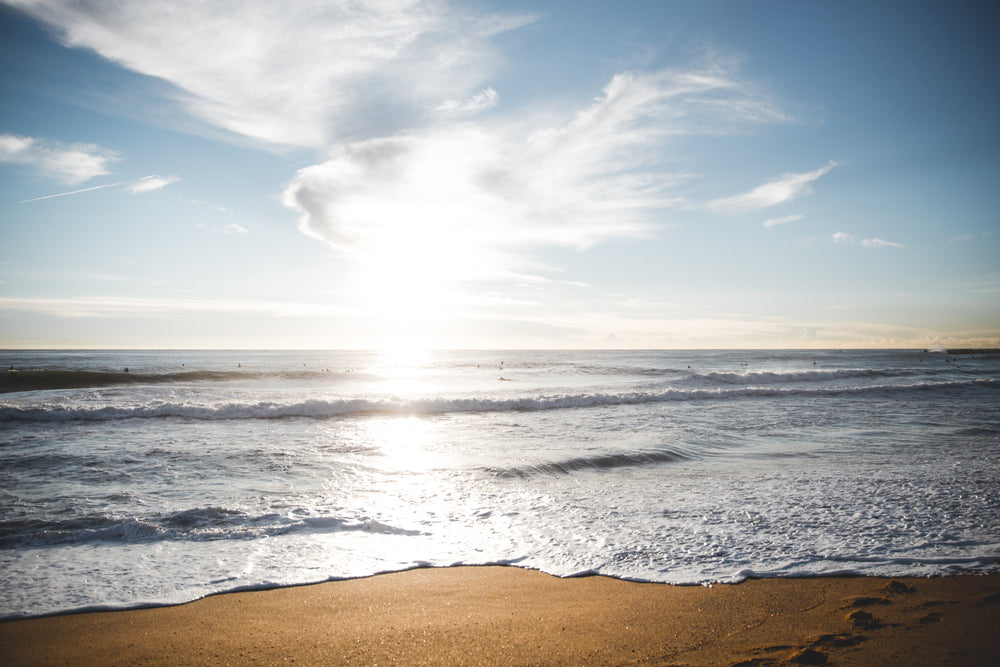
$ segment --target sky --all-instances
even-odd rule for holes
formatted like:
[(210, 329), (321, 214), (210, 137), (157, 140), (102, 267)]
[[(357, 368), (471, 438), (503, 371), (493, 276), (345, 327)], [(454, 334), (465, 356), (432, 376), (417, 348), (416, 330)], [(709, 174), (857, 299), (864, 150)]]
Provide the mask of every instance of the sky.
[(905, 348), (1000, 346), (1000, 45), (993, 35), (1000, 11), (990, 2), (735, 0), (624, 2), (214, 1), (0, 0), (0, 348)]

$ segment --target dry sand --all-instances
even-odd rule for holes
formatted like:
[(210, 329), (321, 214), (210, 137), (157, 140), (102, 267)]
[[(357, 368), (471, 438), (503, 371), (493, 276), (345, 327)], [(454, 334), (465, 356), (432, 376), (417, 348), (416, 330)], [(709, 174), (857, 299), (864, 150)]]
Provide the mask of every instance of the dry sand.
[(503, 567), (457, 567), (419, 570), (286, 589), (218, 595), (180, 606), (121, 612), (86, 613), (0, 623), (0, 662), (7, 664), (240, 664), (483, 665), (596, 664), (718, 665), (823, 664), (854, 665), (1000, 665), (1000, 575), (888, 580), (864, 577), (756, 580), (708, 588), (632, 583), (601, 577), (559, 579), (534, 571)]

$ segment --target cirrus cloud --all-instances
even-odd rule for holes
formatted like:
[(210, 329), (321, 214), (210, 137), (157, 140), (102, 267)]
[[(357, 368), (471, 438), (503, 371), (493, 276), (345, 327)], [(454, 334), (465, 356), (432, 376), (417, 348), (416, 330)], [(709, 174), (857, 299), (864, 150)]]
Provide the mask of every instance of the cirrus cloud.
[(766, 220), (761, 224), (768, 229), (772, 229), (777, 226), (791, 223), (801, 221), (805, 216), (801, 214), (790, 215)]
[(256, 140), (281, 145), (322, 146), (334, 140), (365, 133), (374, 120), (396, 127), (449, 100), (463, 99), (479, 88), (494, 65), (489, 39), (535, 20), (527, 14), (474, 14), (471, 10), (444, 2), (415, 2), (411, 0), (377, 0), (370, 2), (302, 0), (278, 3), (265, 0), (247, 0), (236, 5), (218, 0), (176, 0), (169, 2), (82, 3), (71, 0), (4, 0), (50, 26), (66, 46), (88, 49), (133, 71), (167, 81), (176, 87), (175, 99), (193, 115), (211, 125)]
[(179, 177), (173, 176), (166, 177), (155, 175), (151, 175), (142, 178), (129, 185), (128, 189), (132, 194), (137, 194), (159, 190), (180, 180)]
[(762, 209), (772, 207), (792, 200), (811, 192), (811, 183), (826, 174), (839, 164), (831, 160), (827, 165), (812, 171), (801, 173), (787, 173), (776, 179), (759, 186), (745, 193), (716, 200), (710, 203), (709, 207), (716, 210), (727, 212), (733, 212)]
[(878, 238), (866, 238), (861, 241), (861, 246), (871, 248), (892, 247), (899, 248), (905, 247), (901, 243), (888, 241)]
[(859, 244), (864, 247), (869, 248), (883, 248), (888, 247), (901, 248), (905, 246), (901, 243), (888, 241), (876, 237), (863, 239), (858, 241), (855, 235), (843, 232), (838, 232), (831, 235), (831, 240), (836, 244), (841, 244), (845, 243), (854, 244)]
[(472, 114), (481, 112), (494, 107), (499, 103), (499, 96), (495, 90), (491, 88), (486, 88), (463, 100), (454, 100), (450, 99), (446, 100), (437, 106), (436, 110), (448, 114), (455, 115)]

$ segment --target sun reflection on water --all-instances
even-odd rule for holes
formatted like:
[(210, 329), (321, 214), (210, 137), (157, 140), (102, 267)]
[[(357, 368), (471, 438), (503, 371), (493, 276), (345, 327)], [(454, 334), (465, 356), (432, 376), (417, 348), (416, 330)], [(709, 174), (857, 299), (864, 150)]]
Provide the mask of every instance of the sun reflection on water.
[(431, 430), (426, 420), (416, 416), (391, 416), (372, 419), (366, 426), (370, 440), (384, 458), (382, 468), (396, 472), (424, 472), (441, 463), (439, 454), (435, 449)]
[(377, 468), (372, 471), (371, 486), (366, 494), (366, 505), (373, 519), (397, 529), (409, 531), (424, 531), (426, 526), (440, 522), (452, 512), (456, 490), (454, 476), (447, 471), (453, 464), (448, 455), (443, 453), (440, 432), (433, 421), (416, 416), (387, 416), (370, 419), (365, 426), (367, 439), (378, 453), (371, 462)]
[(417, 397), (426, 395), (434, 389), (429, 379), (432, 364), (430, 353), (422, 347), (403, 343), (382, 349), (373, 370), (379, 378), (379, 391), (387, 395)]

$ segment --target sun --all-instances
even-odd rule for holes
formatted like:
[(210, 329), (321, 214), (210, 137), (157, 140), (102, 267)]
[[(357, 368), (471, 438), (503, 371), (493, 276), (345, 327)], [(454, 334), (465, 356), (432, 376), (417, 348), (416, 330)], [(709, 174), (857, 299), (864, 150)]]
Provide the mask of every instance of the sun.
[(392, 237), (383, 238), (362, 256), (358, 264), (353, 288), (360, 312), (377, 332), (373, 347), (399, 355), (412, 355), (433, 346), (444, 332), (447, 320), (455, 304), (455, 280), (449, 273), (450, 264), (447, 260), (449, 249), (447, 243), (439, 238), (433, 242), (428, 238), (399, 233)]

